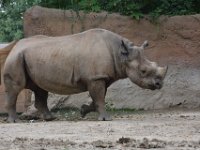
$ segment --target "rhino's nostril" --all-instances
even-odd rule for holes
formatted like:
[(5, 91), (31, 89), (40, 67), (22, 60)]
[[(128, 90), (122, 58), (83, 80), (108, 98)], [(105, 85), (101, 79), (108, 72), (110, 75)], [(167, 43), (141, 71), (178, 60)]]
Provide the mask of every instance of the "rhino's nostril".
[(156, 86), (160, 86), (160, 83), (158, 82), (155, 83)]
[(155, 85), (157, 89), (160, 89), (162, 86), (160, 82), (156, 82)]

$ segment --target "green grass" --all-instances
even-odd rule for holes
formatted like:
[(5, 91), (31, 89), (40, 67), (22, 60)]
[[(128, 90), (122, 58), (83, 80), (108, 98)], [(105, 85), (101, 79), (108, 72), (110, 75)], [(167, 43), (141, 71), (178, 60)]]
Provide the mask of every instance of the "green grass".
[[(57, 118), (57, 120), (65, 120), (72, 121), (89, 120), (97, 120), (98, 116), (98, 113), (96, 112), (92, 112), (88, 114), (87, 114), (85, 118), (81, 118), (80, 111), (78, 108), (74, 108), (70, 107), (69, 108), (65, 108), (53, 110), (53, 116), (54, 114)], [(138, 114), (139, 114), (143, 112), (143, 110), (138, 110), (127, 108), (118, 109), (114, 108), (107, 108), (108, 113), (114, 118), (119, 118), (127, 115)]]

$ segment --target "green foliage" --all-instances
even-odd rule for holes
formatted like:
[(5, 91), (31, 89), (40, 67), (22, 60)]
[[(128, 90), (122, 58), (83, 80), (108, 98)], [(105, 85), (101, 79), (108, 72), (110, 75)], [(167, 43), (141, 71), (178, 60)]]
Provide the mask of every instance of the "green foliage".
[(99, 2), (96, 0), (83, 0), (78, 3), (78, 4), (81, 10), (89, 11), (94, 12), (100, 12), (101, 8)]
[(28, 8), (35, 4), (39, 3), (39, 0), (35, 0), (31, 1), (27, 0), (17, 0), (19, 1), (12, 0), (8, 0), (6, 1), (1, 1), (2, 8), (1, 6), (0, 11), (0, 42), (11, 41), (15, 39), (19, 39), (23, 37), (23, 12)]
[(138, 19), (143, 16), (142, 12), (140, 11), (143, 6), (144, 3), (142, 1), (138, 2), (130, 0), (112, 0), (108, 2), (106, 3), (108, 4), (104, 4), (104, 9), (110, 12), (119, 12), (120, 14), (130, 16), (136, 19)]
[(200, 12), (200, 10), (198, 9), (200, 5), (200, 1), (196, 0), (160, 0), (156, 2), (156, 7), (150, 13), (151, 16), (155, 18), (159, 17), (161, 15), (167, 15), (171, 16), (178, 15), (186, 15), (198, 13)]
[(103, 10), (110, 12), (115, 12), (119, 13), (123, 15), (131, 16), (133, 18), (138, 20), (145, 15), (150, 15), (154, 19), (162, 15), (167, 15), (171, 16), (176, 15), (182, 15), (200, 13), (200, 0), (108, 0), (52, 0), (0, 0), (0, 42), (5, 41), (10, 41), (14, 39), (18, 39), (23, 37), (23, 14), (26, 9), (34, 5), (38, 5), (50, 8), (71, 9), (75, 10), (77, 13), (79, 10), (83, 10), (87, 12), (99, 12)]

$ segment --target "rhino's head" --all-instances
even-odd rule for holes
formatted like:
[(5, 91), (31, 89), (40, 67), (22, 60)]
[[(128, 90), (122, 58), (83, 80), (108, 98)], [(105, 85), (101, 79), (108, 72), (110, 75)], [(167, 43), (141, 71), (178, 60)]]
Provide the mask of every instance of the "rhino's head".
[(122, 61), (123, 59), (125, 63), (125, 68), (127, 76), (129, 77), (132, 82), (143, 88), (154, 90), (157, 89), (161, 89), (163, 85), (163, 81), (167, 72), (168, 67), (159, 67), (156, 62), (152, 62), (148, 60), (143, 56), (143, 52), (144, 48), (148, 46), (148, 42), (146, 40), (140, 47), (138, 46), (134, 46), (133, 43), (128, 42), (123, 40), (122, 43), (122, 48), (123, 46), (121, 53), (122, 57)]

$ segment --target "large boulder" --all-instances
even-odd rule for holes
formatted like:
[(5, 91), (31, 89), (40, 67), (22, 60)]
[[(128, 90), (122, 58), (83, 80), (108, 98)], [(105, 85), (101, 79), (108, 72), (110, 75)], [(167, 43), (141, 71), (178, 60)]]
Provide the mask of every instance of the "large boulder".
[[(147, 56), (150, 60), (157, 61), (159, 64), (164, 65), (168, 64), (169, 69), (164, 86), (160, 91), (156, 91), (144, 90), (131, 83), (128, 79), (121, 80), (111, 85), (107, 92), (106, 99), (109, 106), (117, 108), (148, 109), (157, 109), (173, 107), (178, 107), (195, 108), (200, 106), (200, 45), (199, 41), (200, 33), (199, 27), (200, 19), (200, 15), (165, 17), (160, 17), (156, 22), (152, 22), (147, 16), (138, 21), (128, 17), (117, 14), (109, 14), (105, 12), (99, 13), (91, 13), (87, 14), (83, 12), (75, 12), (68, 10), (49, 9), (36, 6), (27, 10), (24, 16), (24, 33), (26, 37), (38, 34), (43, 34), (51, 36), (67, 35), (77, 33), (92, 28), (98, 27), (113, 31), (131, 40), (136, 44), (140, 44), (144, 40), (149, 40), (150, 46), (145, 52)], [(82, 104), (91, 101), (90, 97), (87, 92), (68, 96), (63, 96), (52, 94), (50, 94), (48, 102), (50, 109), (56, 108), (67, 107), (71, 106), (80, 108)]]

